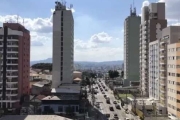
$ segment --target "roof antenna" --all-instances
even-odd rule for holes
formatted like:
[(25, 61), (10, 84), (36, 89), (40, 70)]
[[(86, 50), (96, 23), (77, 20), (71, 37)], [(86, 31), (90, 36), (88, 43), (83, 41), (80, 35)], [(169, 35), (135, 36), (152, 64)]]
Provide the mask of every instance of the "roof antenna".
[(132, 6), (134, 9), (134, 0), (133, 1), (133, 6)]
[(132, 15), (132, 5), (130, 5), (130, 15)]

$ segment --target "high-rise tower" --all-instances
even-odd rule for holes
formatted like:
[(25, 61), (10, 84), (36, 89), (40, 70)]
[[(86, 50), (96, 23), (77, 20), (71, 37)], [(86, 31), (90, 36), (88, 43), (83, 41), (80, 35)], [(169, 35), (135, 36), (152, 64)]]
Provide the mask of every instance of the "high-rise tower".
[(0, 80), (0, 92), (1, 96), (0, 105), (2, 109), (8, 108), (12, 109), (13, 108), (18, 108), (20, 104), (20, 100), (24, 95), (28, 95), (29, 93), (29, 82), (30, 62), (30, 33), (25, 27), (18, 23), (4, 23), (2, 28), (0, 28), (0, 55), (1, 53), (0, 62), (1, 69)]
[(124, 85), (128, 86), (129, 84), (130, 86), (130, 82), (135, 81), (139, 81), (139, 28), (141, 21), (141, 17), (136, 15), (136, 8), (133, 8), (133, 10), (131, 6), (130, 11), (130, 16), (127, 17), (124, 22), (124, 80), (125, 78)]
[(56, 2), (54, 14), (53, 12), (53, 67), (52, 86), (53, 88), (57, 88), (59, 85), (64, 84), (71, 84), (73, 79), (73, 62), (74, 44), (74, 24), (73, 15), (71, 10), (67, 10), (65, 4), (58, 2)]
[[(162, 33), (162, 29), (166, 27), (167, 27), (167, 21), (165, 17), (165, 3), (151, 3), (150, 5), (146, 6), (143, 7), (142, 12), (142, 18), (140, 28), (140, 82), (141, 92), (143, 96), (149, 96), (149, 91), (151, 92), (149, 85), (150, 84), (154, 81), (149, 81), (149, 78), (151, 78), (155, 76), (151, 76), (151, 72), (148, 67), (150, 62), (148, 58), (153, 56), (149, 56), (149, 43), (154, 41), (160, 38)], [(153, 78), (153, 80), (156, 80), (158, 78)]]

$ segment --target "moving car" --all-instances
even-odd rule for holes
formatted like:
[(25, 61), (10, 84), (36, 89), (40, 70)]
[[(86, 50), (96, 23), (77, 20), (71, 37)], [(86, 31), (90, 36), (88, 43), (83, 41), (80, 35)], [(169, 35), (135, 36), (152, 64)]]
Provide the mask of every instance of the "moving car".
[(109, 107), (110, 111), (114, 111), (114, 108), (111, 106)]
[(114, 106), (117, 108), (115, 109), (121, 109), (120, 105), (118, 104)]
[(112, 102), (115, 104), (117, 104), (117, 101)]
[(114, 114), (114, 118), (116, 119), (120, 119), (119, 118), (117, 114)]
[(110, 104), (110, 100), (108, 99), (106, 99), (106, 103)]

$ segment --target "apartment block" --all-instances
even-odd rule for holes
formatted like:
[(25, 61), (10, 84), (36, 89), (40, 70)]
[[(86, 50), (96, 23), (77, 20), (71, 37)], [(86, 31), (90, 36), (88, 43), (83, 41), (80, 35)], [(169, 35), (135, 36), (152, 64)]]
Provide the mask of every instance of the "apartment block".
[(162, 29), (166, 27), (167, 25), (167, 21), (165, 18), (165, 3), (152, 3), (148, 6), (144, 6), (142, 10), (142, 15), (140, 29), (140, 50), (140, 56), (139, 54), (140, 60), (140, 84), (141, 92), (143, 96), (149, 96), (149, 67), (148, 69), (149, 63), (149, 43), (157, 40), (161, 38)]
[(73, 15), (71, 10), (67, 10), (65, 5), (60, 2), (56, 2), (55, 9), (55, 10), (53, 13), (53, 59), (52, 78), (52, 87), (55, 88), (56, 88), (62, 84), (71, 84), (73, 80), (73, 74), (74, 50), (74, 24)]
[(29, 94), (29, 81), (30, 61), (30, 33), (25, 27), (18, 23), (4, 23), (2, 28), (1, 26), (0, 31), (0, 48), (1, 58), (0, 56), (1, 67), (0, 88), (1, 88), (0, 93), (2, 97), (0, 97), (0, 107), (4, 109), (4, 108), (8, 108), (10, 109), (19, 107), (20, 103), (19, 105), (20, 99), (24, 99), (24, 96)]
[(160, 90), (159, 85), (159, 40), (155, 40), (157, 41), (150, 42), (149, 45), (149, 97), (155, 99), (155, 100), (159, 100), (159, 88)]
[(173, 114), (171, 115), (178, 117), (176, 118), (180, 118), (180, 87), (179, 89), (180, 82), (180, 78), (179, 80), (180, 74), (180, 70), (179, 72), (180, 66), (180, 30), (180, 26), (170, 26), (163, 30), (164, 38), (164, 39), (168, 40), (166, 41), (167, 45), (167, 58), (166, 56), (167, 61), (166, 84), (165, 91), (166, 95), (164, 98), (166, 103), (168, 114)]
[(135, 81), (139, 81), (139, 26), (141, 21), (141, 17), (136, 15), (136, 8), (131, 8), (130, 11), (130, 16), (129, 16), (125, 19), (124, 26), (124, 78), (125, 80), (124, 85), (125, 83), (128, 87), (130, 84), (130, 82)]

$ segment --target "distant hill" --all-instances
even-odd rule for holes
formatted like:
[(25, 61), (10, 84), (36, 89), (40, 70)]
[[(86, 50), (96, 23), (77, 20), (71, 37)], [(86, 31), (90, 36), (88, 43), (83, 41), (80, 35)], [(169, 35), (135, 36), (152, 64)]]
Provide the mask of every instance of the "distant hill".
[[(121, 60), (117, 60), (119, 61), (111, 61), (97, 62), (81, 61), (74, 61), (74, 65), (75, 69), (80, 70), (87, 69), (98, 70), (102, 70), (102, 69), (106, 71), (112, 69), (120, 69), (122, 67), (123, 61)], [(52, 58), (47, 58), (47, 59), (36, 61), (31, 61), (31, 66), (37, 63), (52, 63)]]

